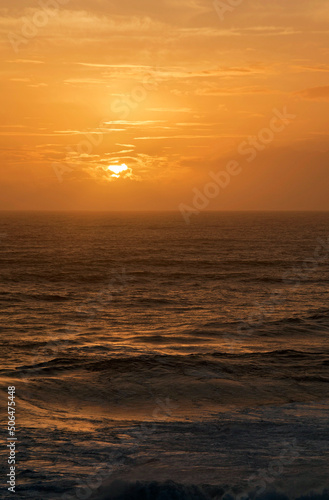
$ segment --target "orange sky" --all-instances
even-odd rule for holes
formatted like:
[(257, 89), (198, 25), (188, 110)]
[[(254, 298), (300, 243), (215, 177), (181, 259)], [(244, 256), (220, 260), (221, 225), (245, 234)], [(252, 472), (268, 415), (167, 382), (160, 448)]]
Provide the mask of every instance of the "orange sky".
[[(207, 209), (227, 210), (280, 209), (329, 209), (329, 162), (328, 127), (329, 93), (329, 4), (327, 0), (278, 0), (271, 2), (260, 0), (216, 0), (161, 0), (30, 0), (28, 9), (26, 0), (0, 1), (1, 17), (1, 153), (0, 170), (1, 184), (0, 209), (177, 210), (182, 206), (195, 208), (195, 192), (204, 193), (216, 173), (225, 171), (229, 162), (235, 161), (236, 169), (226, 187), (220, 187), (205, 204)], [(118, 165), (126, 165), (125, 170), (118, 174)], [(291, 118), (279, 120), (283, 113)]]

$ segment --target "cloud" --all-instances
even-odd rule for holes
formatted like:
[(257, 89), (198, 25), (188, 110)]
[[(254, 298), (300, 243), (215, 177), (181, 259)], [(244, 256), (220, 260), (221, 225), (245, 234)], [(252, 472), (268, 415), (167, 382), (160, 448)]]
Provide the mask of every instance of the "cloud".
[(177, 139), (191, 139), (196, 140), (194, 139), (218, 138), (218, 135), (175, 135), (171, 136), (154, 136), (136, 137), (133, 139), (138, 140), (158, 140)]
[(135, 69), (152, 69), (152, 66), (145, 65), (127, 64), (112, 64), (92, 63), (83, 63), (79, 62), (78, 65), (93, 68), (114, 68)]
[(198, 89), (196, 92), (197, 95), (208, 96), (224, 96), (235, 95), (264, 94), (275, 94), (279, 93), (279, 91), (265, 87), (250, 86), (248, 87), (235, 87), (237, 88), (231, 87), (222, 87), (220, 88), (210, 87), (202, 89)]
[(296, 92), (293, 94), (303, 99), (309, 100), (324, 101), (329, 101), (329, 86), (322, 86), (318, 87), (315, 87)]
[(100, 84), (103, 85), (110, 82), (107, 81), (109, 80), (104, 79), (88, 78), (72, 78), (64, 80), (64, 84), (75, 85), (83, 84), (92, 85), (96, 85)]
[(215, 68), (199, 70), (182, 71), (181, 69), (173, 67), (168, 67), (156, 70), (156, 77), (159, 79), (198, 79), (215, 78), (222, 77), (251, 76), (267, 74), (272, 72), (268, 66), (253, 64), (255, 65), (243, 66), (233, 66), (235, 67), (225, 66)]
[(190, 108), (149, 108), (148, 111), (164, 113), (191, 113), (193, 110)]
[(135, 121), (129, 120), (131, 121), (123, 120), (115, 120), (108, 122), (104, 122), (105, 125), (110, 125), (114, 124), (119, 125), (125, 125), (133, 127), (138, 126), (148, 125), (152, 125), (160, 123), (165, 123), (165, 120), (143, 120)]
[(250, 27), (242, 29), (241, 32), (245, 35), (247, 34), (255, 36), (267, 36), (265, 37), (274, 36), (280, 36), (297, 35), (302, 33), (302, 31), (294, 29), (293, 27), (284, 27), (263, 26), (259, 26), (255, 27)]
[(32, 64), (44, 64), (44, 61), (37, 60), (23, 59), (18, 59), (14, 60), (10, 60), (6, 62), (13, 63)]
[(311, 66), (296, 66), (295, 69), (300, 72), (328, 72), (329, 70), (329, 64), (319, 64), (321, 65)]

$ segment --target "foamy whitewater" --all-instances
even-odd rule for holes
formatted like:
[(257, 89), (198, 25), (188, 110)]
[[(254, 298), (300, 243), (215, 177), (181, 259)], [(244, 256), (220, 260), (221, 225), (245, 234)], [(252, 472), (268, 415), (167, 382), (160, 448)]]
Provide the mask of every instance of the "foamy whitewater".
[[(1, 213), (0, 218), (1, 273), (0, 298), (3, 319), (1, 329), (1, 375), (2, 401), (6, 401), (8, 386), (16, 385), (17, 453), (17, 498), (36, 500), (110, 499), (115, 500), (196, 500), (329, 498), (328, 398), (329, 366), (328, 334), (329, 330), (329, 214), (300, 214), (250, 213), (201, 214), (186, 225), (180, 214), (27, 214)], [(5, 445), (1, 449), (2, 479), (8, 473)], [(6, 419), (2, 416), (1, 437), (7, 438)], [(2, 480), (2, 498), (13, 498)]]

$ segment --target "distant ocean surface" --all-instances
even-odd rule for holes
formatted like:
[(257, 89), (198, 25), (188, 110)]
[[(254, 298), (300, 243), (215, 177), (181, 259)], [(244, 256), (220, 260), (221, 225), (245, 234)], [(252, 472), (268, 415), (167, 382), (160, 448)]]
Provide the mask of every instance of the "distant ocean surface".
[[(7, 386), (16, 385), (17, 442), (17, 497), (29, 500), (111, 499), (116, 500), (196, 500), (329, 498), (329, 438), (328, 421), (329, 399), (329, 213), (203, 213), (186, 225), (180, 214), (0, 213), (0, 247), (1, 259), (0, 302), (2, 317), (0, 343), (2, 401), (6, 401)], [(7, 474), (6, 451), (2, 446), (1, 464), (5, 464), (2, 478)], [(1, 419), (1, 436), (7, 438), (5, 415)], [(2, 481), (2, 498), (12, 498)]]

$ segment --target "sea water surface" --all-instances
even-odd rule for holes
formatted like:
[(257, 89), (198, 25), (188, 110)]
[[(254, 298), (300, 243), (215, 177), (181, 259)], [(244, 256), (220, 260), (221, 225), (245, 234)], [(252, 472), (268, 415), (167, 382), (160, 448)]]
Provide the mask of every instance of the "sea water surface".
[[(110, 214), (96, 213), (0, 213), (0, 249), (1, 259), (0, 302), (2, 317), (0, 344), (2, 401), (6, 401), (8, 385), (16, 386), (17, 450), (17, 497), (29, 500), (71, 499), (219, 500), (233, 498), (329, 498), (328, 396), (329, 368), (329, 213), (204, 213), (194, 218), (188, 226), (177, 213)], [(5, 444), (2, 449), (3, 478), (7, 472)], [(5, 405), (1, 435), (6, 438)], [(3, 498), (12, 498), (2, 481)]]

